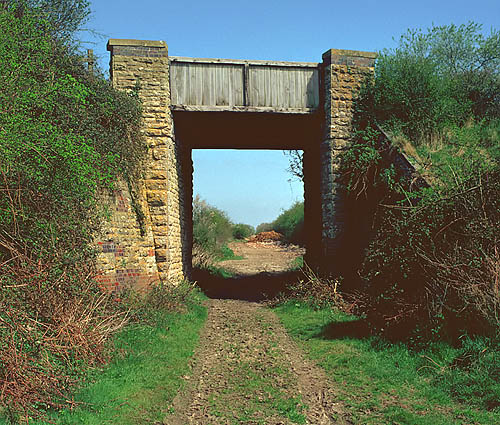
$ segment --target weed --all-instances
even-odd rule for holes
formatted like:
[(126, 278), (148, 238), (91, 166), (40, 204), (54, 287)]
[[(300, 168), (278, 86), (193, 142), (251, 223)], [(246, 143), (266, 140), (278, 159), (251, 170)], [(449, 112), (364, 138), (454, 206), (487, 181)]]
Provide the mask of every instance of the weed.
[[(189, 373), (189, 362), (198, 341), (199, 331), (206, 317), (206, 308), (202, 306), (203, 295), (191, 285), (183, 284), (176, 289), (168, 288), (160, 288), (143, 299), (130, 301), (128, 305), (134, 305), (137, 310), (132, 316), (130, 323), (114, 337), (113, 358), (109, 365), (95, 369), (90, 373), (81, 389), (74, 395), (72, 407), (58, 412), (48, 411), (50, 422), (60, 425), (80, 424), (97, 425), (105, 423), (119, 423), (125, 425), (141, 423), (160, 423), (168, 412), (175, 396), (183, 384), (182, 377)], [(33, 425), (45, 423), (33, 421)]]
[[(285, 292), (280, 293), (276, 298), (270, 301), (269, 305), (278, 305), (289, 300), (299, 300), (314, 308), (334, 307), (346, 310), (350, 310), (352, 308), (343, 298), (340, 292), (341, 279), (330, 279), (325, 277), (321, 277), (310, 268), (306, 263), (301, 267), (302, 277), (288, 286)], [(302, 256), (296, 260), (298, 264), (303, 263)]]
[(290, 271), (294, 271), (302, 269), (304, 266), (304, 258), (303, 256), (299, 256), (295, 258), (294, 259), (290, 266)]

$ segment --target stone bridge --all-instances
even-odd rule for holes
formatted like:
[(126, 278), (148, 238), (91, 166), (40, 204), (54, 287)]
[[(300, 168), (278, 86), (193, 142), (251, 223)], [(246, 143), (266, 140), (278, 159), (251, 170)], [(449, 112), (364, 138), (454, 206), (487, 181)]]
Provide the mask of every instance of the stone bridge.
[(353, 99), (363, 80), (372, 74), (376, 53), (333, 49), (323, 53), (321, 63), (209, 59), (169, 57), (166, 42), (160, 41), (111, 39), (108, 43), (110, 54), (110, 75), (114, 88), (137, 91), (143, 105), (144, 131), (148, 147), (148, 155), (143, 171), (143, 179), (131, 187), (122, 181), (105, 201), (109, 206), (110, 218), (100, 239), (99, 278), (103, 285), (114, 287), (132, 286), (141, 287), (157, 281), (173, 281), (190, 276), (192, 236), (192, 169), (191, 150), (195, 148), (282, 149), (300, 149), (304, 151), (305, 219), (308, 263), (334, 273), (340, 271), (349, 252), (349, 237), (345, 231), (345, 215), (342, 199), (343, 190), (338, 177), (338, 166), (350, 134)]

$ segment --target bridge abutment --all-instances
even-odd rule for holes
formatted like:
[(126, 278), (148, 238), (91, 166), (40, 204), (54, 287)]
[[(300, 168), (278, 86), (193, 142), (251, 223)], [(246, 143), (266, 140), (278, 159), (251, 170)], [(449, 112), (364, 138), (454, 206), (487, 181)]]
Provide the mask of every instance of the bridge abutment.
[(320, 180), (321, 202), (321, 252), (320, 267), (323, 271), (336, 274), (343, 274), (349, 266), (352, 252), (351, 248), (354, 244), (346, 230), (346, 223), (349, 218), (345, 203), (346, 188), (342, 183), (340, 168), (343, 154), (348, 147), (352, 129), (353, 111), (355, 97), (365, 79), (373, 75), (376, 53), (346, 50), (332, 49), (323, 54), (322, 73), (322, 82), (321, 86), (324, 116), (323, 127), (323, 138), (320, 149), (321, 176)]
[(142, 102), (143, 112), (143, 131), (147, 146), (147, 154), (144, 162), (140, 180), (131, 185), (118, 182), (119, 191), (107, 197), (111, 218), (105, 225), (105, 232), (98, 244), (103, 247), (99, 263), (101, 270), (100, 280), (108, 287), (145, 286), (158, 281), (175, 281), (183, 278), (187, 273), (187, 238), (184, 228), (184, 191), (182, 167), (182, 156), (174, 136), (172, 115), (170, 109), (169, 65), (167, 44), (161, 41), (123, 40), (110, 39), (108, 45), (110, 53), (110, 73), (113, 86), (118, 89), (137, 93)]

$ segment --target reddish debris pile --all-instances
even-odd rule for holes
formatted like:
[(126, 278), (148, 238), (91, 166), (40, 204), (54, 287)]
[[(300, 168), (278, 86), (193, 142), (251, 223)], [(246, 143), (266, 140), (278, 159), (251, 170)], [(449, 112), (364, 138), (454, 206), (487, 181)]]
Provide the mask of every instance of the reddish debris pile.
[(278, 241), (282, 240), (284, 236), (281, 234), (277, 232), (273, 231), (270, 231), (266, 232), (262, 232), (252, 236), (248, 239), (248, 242), (267, 242)]

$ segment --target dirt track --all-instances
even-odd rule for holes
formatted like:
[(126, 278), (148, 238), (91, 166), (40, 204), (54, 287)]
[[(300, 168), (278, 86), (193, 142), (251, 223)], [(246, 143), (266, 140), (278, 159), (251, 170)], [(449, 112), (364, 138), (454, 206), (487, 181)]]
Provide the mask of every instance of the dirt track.
[(173, 425), (220, 425), (224, 424), (267, 425), (302, 423), (321, 425), (350, 423), (344, 418), (340, 404), (336, 403), (332, 390), (323, 371), (304, 358), (301, 352), (288, 335), (273, 312), (256, 303), (237, 300), (215, 300), (210, 300), (208, 318), (201, 336), (200, 347), (193, 360), (193, 374), (188, 378), (185, 390), (176, 397), (173, 406), (175, 413), (165, 419), (165, 423)]
[[(208, 318), (201, 335), (199, 347), (193, 358), (191, 376), (185, 377), (186, 387), (175, 399), (173, 405), (174, 414), (167, 417), (163, 423), (174, 425), (286, 425), (295, 423), (321, 425), (350, 424), (343, 412), (341, 404), (336, 401), (332, 388), (324, 372), (305, 358), (302, 352), (290, 338), (274, 313), (263, 305), (238, 299), (215, 299), (208, 301)], [(236, 243), (229, 245), (236, 255), (243, 255), (245, 259), (228, 261), (217, 264), (232, 271), (237, 277), (218, 282), (199, 281), (201, 285), (211, 297), (234, 298), (259, 299), (258, 292), (265, 293), (276, 283), (275, 279), (290, 279), (295, 274), (278, 274), (288, 270), (294, 259), (304, 253), (300, 248), (261, 243)]]
[(283, 272), (290, 269), (295, 258), (305, 255), (305, 249), (294, 245), (282, 245), (274, 243), (265, 243), (259, 242), (255, 243), (233, 242), (228, 245), (234, 251), (235, 255), (243, 256), (243, 260), (230, 260), (221, 262), (216, 264), (240, 276), (246, 276), (253, 275), (264, 272), (271, 273)]

